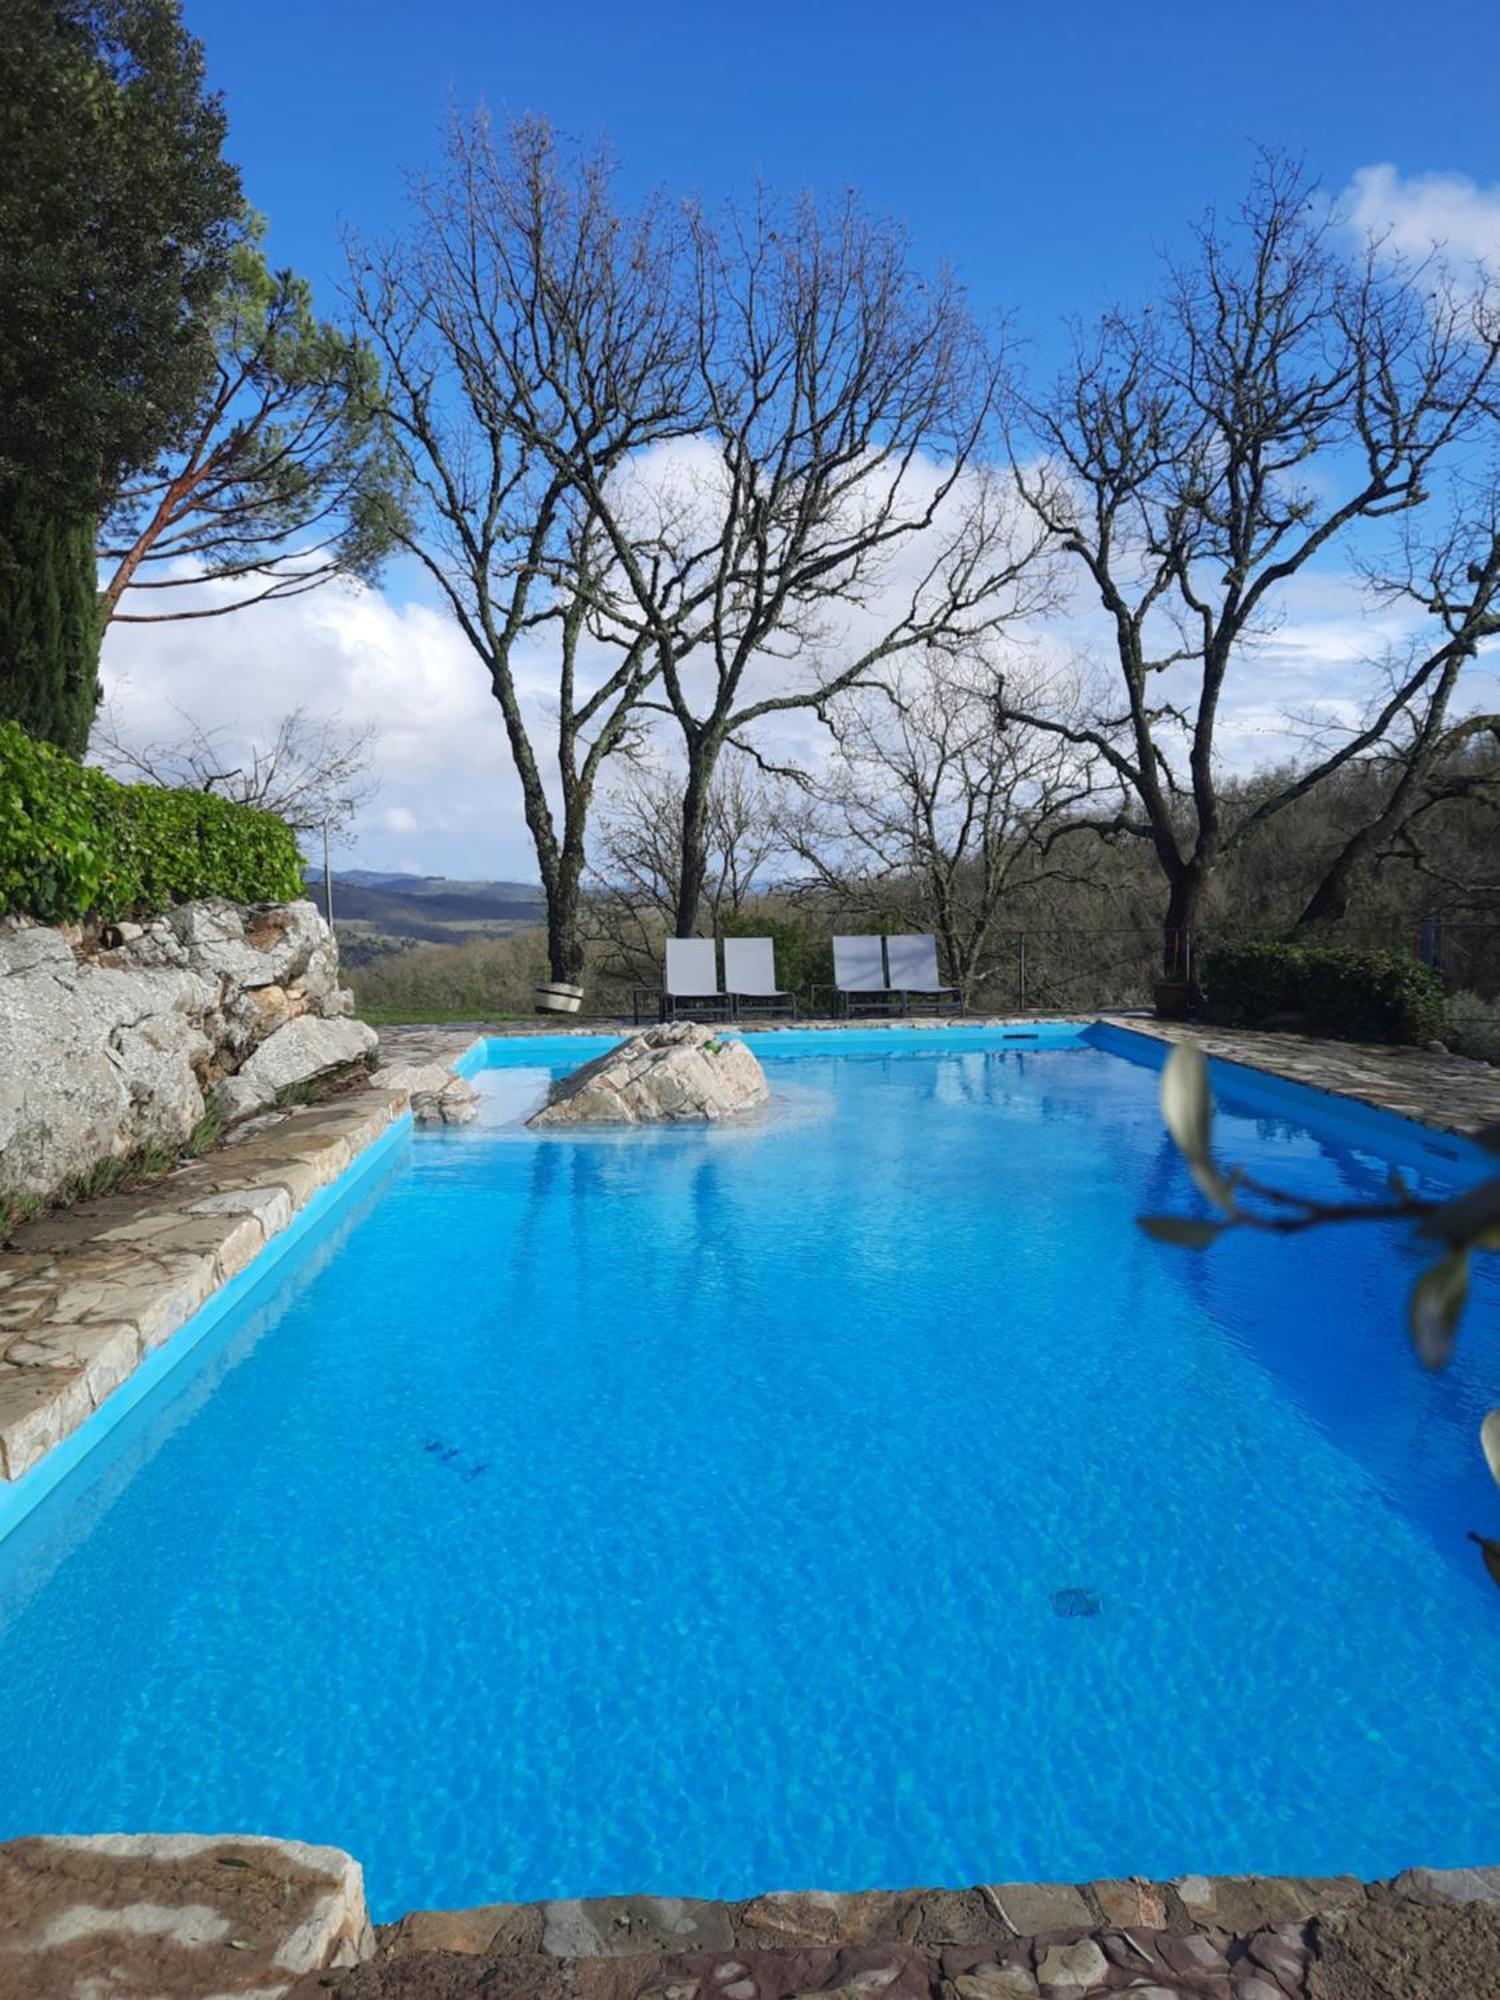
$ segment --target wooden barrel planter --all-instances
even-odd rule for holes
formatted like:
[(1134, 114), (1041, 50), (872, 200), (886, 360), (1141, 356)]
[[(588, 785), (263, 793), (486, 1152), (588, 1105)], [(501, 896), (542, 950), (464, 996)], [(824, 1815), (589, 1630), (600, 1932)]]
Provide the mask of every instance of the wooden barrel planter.
[(534, 1009), (537, 1014), (576, 1014), (580, 1011), (584, 990), (582, 986), (558, 981), (537, 982), (534, 991)]

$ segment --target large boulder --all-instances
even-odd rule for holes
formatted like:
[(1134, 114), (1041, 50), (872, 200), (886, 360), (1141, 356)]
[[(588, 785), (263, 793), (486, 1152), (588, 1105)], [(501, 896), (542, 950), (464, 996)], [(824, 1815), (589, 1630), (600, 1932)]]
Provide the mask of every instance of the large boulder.
[(375, 1049), (378, 1039), (373, 1029), (358, 1020), (305, 1014), (284, 1023), (254, 1050), (236, 1073), (222, 1080), (214, 1089), (215, 1104), (231, 1119), (246, 1116), (270, 1106), (280, 1093), (361, 1060)]
[(723, 1121), (748, 1112), (767, 1102), (769, 1092), (761, 1065), (744, 1041), (723, 1036), (699, 1024), (683, 1022), (655, 1027), (636, 1035), (553, 1085), (546, 1105), (527, 1121), (532, 1127)]

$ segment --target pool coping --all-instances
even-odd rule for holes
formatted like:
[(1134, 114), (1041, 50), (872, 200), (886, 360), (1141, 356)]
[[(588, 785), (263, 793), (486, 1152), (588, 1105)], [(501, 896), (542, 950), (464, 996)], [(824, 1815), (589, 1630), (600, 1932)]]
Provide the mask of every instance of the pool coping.
[(20, 1226), (0, 1254), (0, 1538), (75, 1469), (101, 1439), (398, 1146), (413, 1129), (407, 1093), (370, 1084), (315, 1105), (247, 1121), (219, 1149), (138, 1190), (85, 1201)]

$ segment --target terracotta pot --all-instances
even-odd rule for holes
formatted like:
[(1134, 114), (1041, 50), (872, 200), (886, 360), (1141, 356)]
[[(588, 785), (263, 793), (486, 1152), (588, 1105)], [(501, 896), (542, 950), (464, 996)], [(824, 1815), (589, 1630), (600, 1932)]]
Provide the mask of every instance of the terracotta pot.
[(1180, 979), (1163, 979), (1156, 980), (1153, 986), (1154, 1011), (1158, 1017), (1171, 1020), (1184, 1020), (1193, 1012), (1197, 1003), (1198, 995), (1191, 981)]
[(548, 981), (537, 983), (534, 990), (534, 1010), (539, 1014), (578, 1014), (585, 991), (582, 986), (564, 982)]

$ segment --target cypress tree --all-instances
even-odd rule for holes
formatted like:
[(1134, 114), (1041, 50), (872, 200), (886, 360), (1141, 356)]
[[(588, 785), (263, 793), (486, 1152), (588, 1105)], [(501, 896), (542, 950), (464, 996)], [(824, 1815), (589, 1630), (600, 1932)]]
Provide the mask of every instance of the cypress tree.
[(32, 735), (54, 743), (74, 756), (83, 756), (99, 694), (97, 672), (100, 626), (92, 519), (64, 520), (47, 496), (37, 496), (18, 482), (0, 488), (0, 719), (16, 720)]
[(228, 279), (245, 220), (238, 173), (221, 155), (226, 125), (221, 101), (207, 86), (202, 48), (183, 26), (179, 0), (0, 0), (0, 540), (0, 716), (18, 719), (33, 733), (81, 752), (97, 695), (98, 611), (93, 543), (98, 521), (129, 475), (151, 467), (193, 420), (215, 368), (213, 307)]

